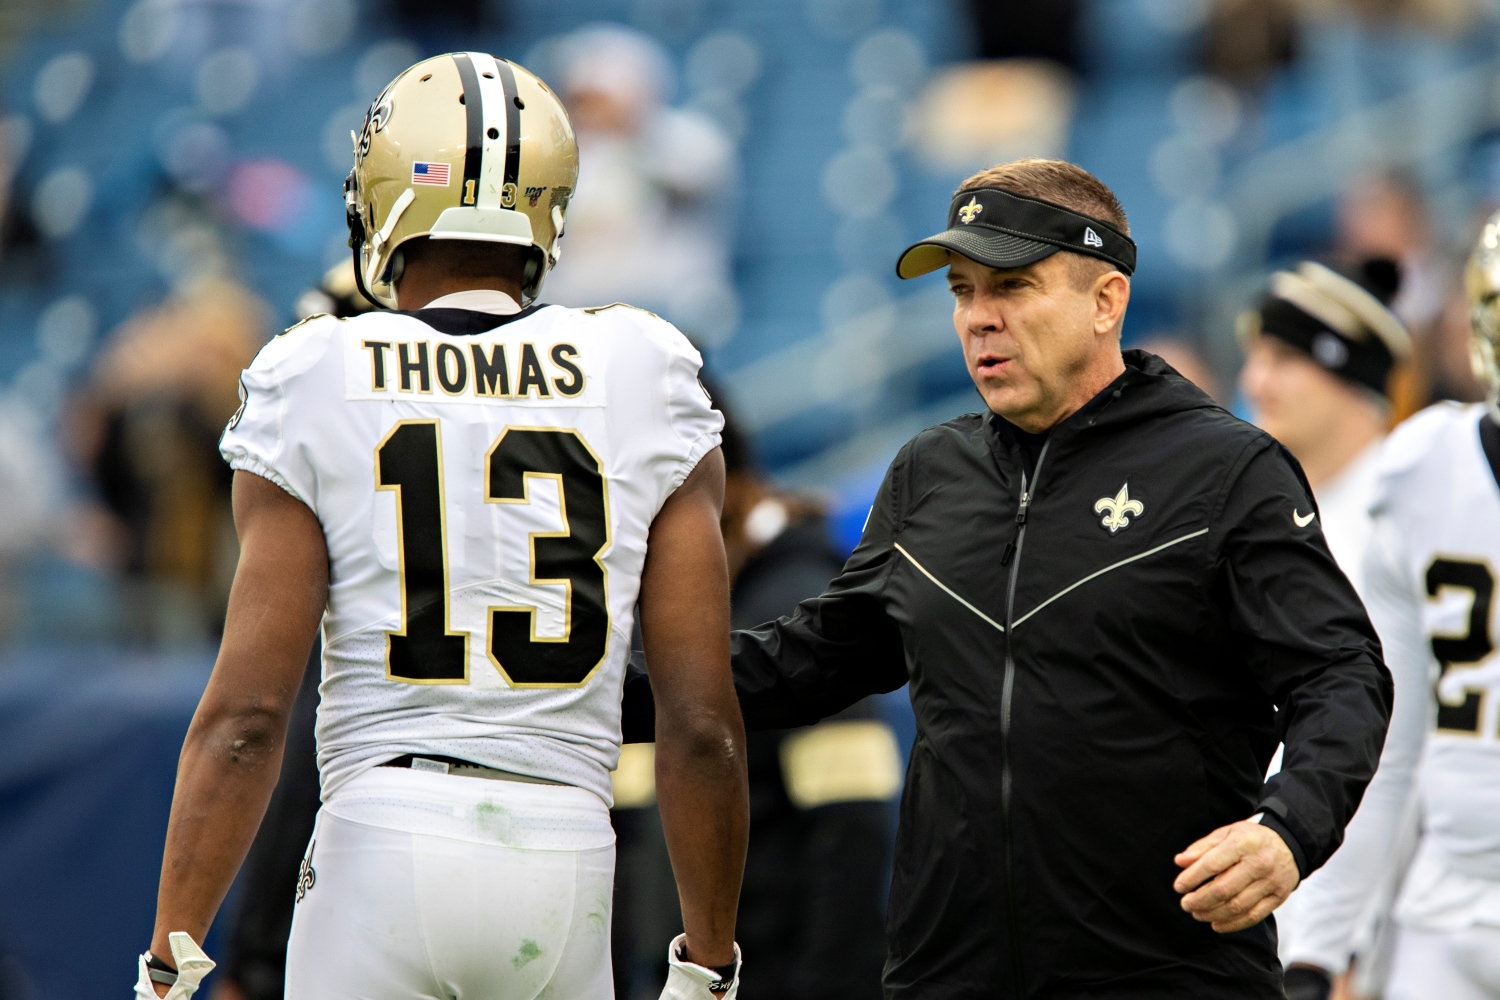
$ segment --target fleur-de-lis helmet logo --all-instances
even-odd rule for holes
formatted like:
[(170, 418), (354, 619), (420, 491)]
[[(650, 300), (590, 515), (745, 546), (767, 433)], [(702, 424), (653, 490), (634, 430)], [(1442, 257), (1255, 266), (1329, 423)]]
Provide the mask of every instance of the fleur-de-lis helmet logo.
[(964, 224), (968, 224), (972, 223), (975, 217), (983, 211), (983, 206), (977, 202), (977, 196), (971, 196), (971, 201), (959, 209), (958, 214), (960, 219)]
[(1140, 501), (1131, 499), (1128, 494), (1128, 481), (1113, 498), (1103, 497), (1096, 501), (1094, 508), (1095, 514), (1104, 514), (1101, 524), (1113, 535), (1130, 524), (1130, 515), (1141, 516), (1144, 512), (1144, 506)]
[(368, 109), (363, 123), (358, 133), (350, 132), (354, 142), (354, 153), (356, 164), (361, 163), (368, 154), (373, 136), (384, 130), (393, 112), (393, 102), (389, 94), (396, 81), (392, 81)]

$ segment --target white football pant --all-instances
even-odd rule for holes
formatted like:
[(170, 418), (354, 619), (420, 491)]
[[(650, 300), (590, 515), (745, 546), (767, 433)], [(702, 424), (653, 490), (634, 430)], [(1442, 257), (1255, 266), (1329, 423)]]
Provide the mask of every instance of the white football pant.
[(1390, 980), (1384, 994), (1385, 1000), (1500, 1000), (1500, 927), (1477, 925), (1462, 930), (1437, 932), (1398, 927)]
[(595, 794), (576, 787), (533, 784), (376, 767), (339, 788), (320, 811), (303, 868), (287, 954), (286, 999), (299, 1000), (613, 1000), (609, 947), (615, 838), (605, 803)]

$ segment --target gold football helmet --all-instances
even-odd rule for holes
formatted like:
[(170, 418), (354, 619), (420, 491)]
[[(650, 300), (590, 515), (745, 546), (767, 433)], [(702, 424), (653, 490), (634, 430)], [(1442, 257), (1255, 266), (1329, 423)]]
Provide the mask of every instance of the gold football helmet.
[(1475, 375), (1487, 386), (1489, 405), (1496, 418), (1500, 421), (1500, 211), (1488, 219), (1469, 259), (1466, 271), (1466, 287), (1470, 306), (1471, 334), (1470, 348)]
[(373, 102), (354, 141), (354, 166), (345, 183), (345, 202), (359, 290), (382, 307), (397, 308), (395, 283), (402, 263), (397, 252), (404, 242), (417, 237), (490, 241), (531, 247), (522, 288), (528, 301), (535, 298), (549, 269), (557, 263), (566, 209), (576, 184), (578, 161), (575, 135), (562, 103), (539, 78), (512, 62), (479, 52), (456, 52), (423, 60), (398, 75)]

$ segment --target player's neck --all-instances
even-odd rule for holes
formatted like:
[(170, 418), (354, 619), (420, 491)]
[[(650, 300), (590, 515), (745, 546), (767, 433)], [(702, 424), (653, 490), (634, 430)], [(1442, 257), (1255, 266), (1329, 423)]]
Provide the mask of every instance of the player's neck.
[(398, 283), (398, 306), (404, 310), (415, 310), (423, 308), (433, 301), (446, 295), (469, 290), (496, 290), (509, 296), (519, 305), (524, 301), (520, 281), (498, 276), (482, 278), (452, 276), (426, 267), (408, 266)]

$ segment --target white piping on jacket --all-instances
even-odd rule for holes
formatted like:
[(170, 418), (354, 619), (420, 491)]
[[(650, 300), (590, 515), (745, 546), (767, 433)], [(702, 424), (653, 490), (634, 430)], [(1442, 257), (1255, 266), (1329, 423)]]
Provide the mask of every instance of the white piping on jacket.
[[(1123, 559), (1090, 574), (1070, 585), (1039, 604), (1012, 624), (1014, 629), (1048, 605), (1080, 586), (1108, 572), (1152, 555), (1183, 542), (1206, 534), (1211, 529), (1203, 528), (1164, 543), (1144, 552)], [(972, 612), (999, 631), (1004, 632), (1005, 628), (943, 583), (923, 566), (897, 542), (893, 547), (909, 560), (913, 566), (942, 590)]]

